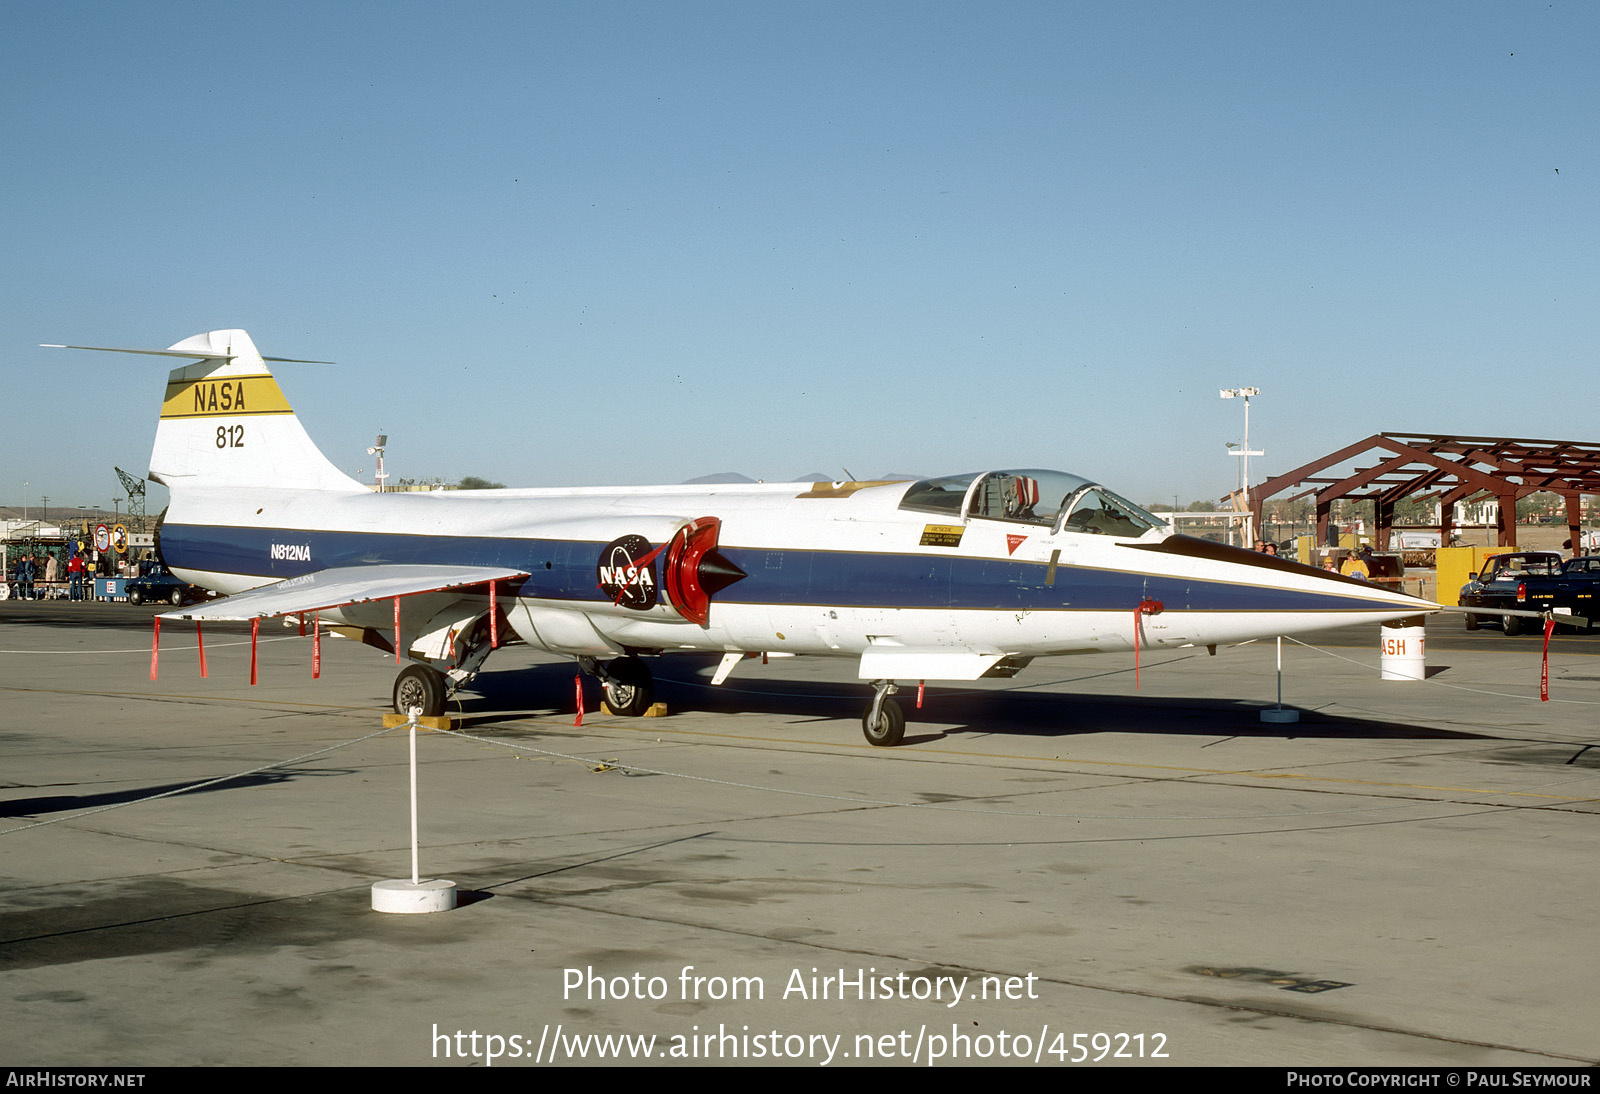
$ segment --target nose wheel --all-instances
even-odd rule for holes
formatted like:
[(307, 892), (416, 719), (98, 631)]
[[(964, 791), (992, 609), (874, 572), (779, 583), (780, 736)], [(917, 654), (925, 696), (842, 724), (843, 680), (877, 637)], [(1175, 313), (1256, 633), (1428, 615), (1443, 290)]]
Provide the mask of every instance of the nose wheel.
[(867, 741), (874, 746), (889, 747), (901, 744), (905, 728), (905, 715), (897, 701), (890, 697), (898, 689), (892, 681), (876, 681), (874, 699), (864, 712), (862, 722), (864, 735)]

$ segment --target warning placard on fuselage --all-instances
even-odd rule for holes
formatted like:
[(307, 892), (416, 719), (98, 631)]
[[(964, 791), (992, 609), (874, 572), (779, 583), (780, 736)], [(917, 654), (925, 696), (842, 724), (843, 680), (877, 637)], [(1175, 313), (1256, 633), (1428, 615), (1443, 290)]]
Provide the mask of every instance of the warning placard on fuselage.
[(923, 532), (918, 544), (922, 546), (947, 547), (959, 547), (964, 530), (964, 526), (930, 525), (924, 525)]

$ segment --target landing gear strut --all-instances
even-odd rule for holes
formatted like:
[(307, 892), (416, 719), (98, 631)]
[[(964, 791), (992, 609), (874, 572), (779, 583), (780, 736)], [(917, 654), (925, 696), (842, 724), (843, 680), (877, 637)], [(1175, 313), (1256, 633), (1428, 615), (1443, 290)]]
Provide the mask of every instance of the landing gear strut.
[(579, 659), (580, 668), (586, 673), (600, 679), (606, 704), (616, 714), (629, 717), (640, 717), (649, 710), (653, 702), (653, 680), (649, 669), (638, 656), (627, 656), (611, 660), (602, 666), (595, 659), (586, 657)]
[(899, 704), (891, 696), (899, 689), (891, 680), (874, 681), (875, 695), (864, 713), (862, 721), (864, 736), (871, 745), (886, 747), (898, 745), (903, 739), (905, 727), (905, 715)]

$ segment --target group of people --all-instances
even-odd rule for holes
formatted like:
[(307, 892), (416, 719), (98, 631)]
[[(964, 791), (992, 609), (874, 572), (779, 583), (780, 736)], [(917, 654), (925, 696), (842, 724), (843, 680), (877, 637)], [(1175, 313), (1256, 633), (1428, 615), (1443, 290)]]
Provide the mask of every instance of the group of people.
[[(43, 599), (46, 590), (59, 584), (62, 565), (56, 552), (47, 551), (42, 553), (43, 565), (33, 553), (25, 554), (18, 564), (16, 572), (16, 590), (18, 598), (28, 600)], [(65, 563), (69, 600), (86, 599), (84, 582), (87, 569), (82, 553), (74, 551)]]

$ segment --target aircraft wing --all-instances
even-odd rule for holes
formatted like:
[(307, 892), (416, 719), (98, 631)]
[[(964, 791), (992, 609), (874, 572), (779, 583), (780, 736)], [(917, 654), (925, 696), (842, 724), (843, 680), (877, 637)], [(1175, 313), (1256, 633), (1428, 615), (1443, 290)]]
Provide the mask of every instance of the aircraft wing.
[(162, 619), (214, 621), (239, 621), (321, 610), (424, 593), (445, 591), (497, 581), (529, 577), (528, 571), (497, 567), (473, 566), (380, 564), (368, 566), (332, 568), (274, 583), (214, 601), (162, 613)]

